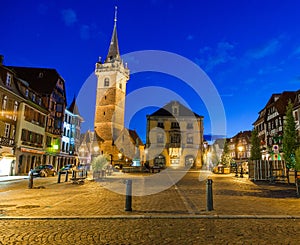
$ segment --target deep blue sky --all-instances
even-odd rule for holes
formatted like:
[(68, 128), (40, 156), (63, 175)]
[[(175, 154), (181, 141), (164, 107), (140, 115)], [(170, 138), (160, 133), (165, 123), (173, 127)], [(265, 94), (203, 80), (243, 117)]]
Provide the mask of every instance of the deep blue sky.
[[(78, 94), (82, 85), (93, 71), (99, 56), (106, 56), (113, 28), (114, 6), (118, 4), (118, 35), (121, 54), (142, 50), (163, 50), (181, 55), (198, 64), (208, 75), (216, 87), (224, 104), (227, 121), (227, 136), (231, 137), (242, 130), (251, 130), (260, 110), (264, 107), (272, 93), (300, 89), (299, 83), (300, 73), (299, 65), (300, 57), (300, 1), (260, 0), (237, 1), (233, 0), (188, 0), (184, 1), (174, 0), (130, 0), (116, 1), (110, 0), (86, 1), (44, 1), (23, 1), (17, 0), (1, 2), (1, 24), (0, 53), (4, 55), (6, 65), (56, 68), (66, 82), (68, 100), (70, 104), (74, 94)], [(152, 85), (164, 86), (178, 92), (179, 82), (165, 75), (148, 73), (132, 75), (128, 83), (128, 93), (140, 87)], [(190, 90), (186, 99), (194, 111), (205, 117), (205, 133), (210, 134), (210, 121), (205, 109), (199, 100), (194, 99)], [(145, 127), (145, 113), (150, 113), (152, 108), (145, 108), (132, 119), (129, 126), (136, 129), (144, 140)], [(94, 106), (84, 106), (79, 108), (86, 120), (82, 129), (93, 128), (93, 122), (89, 115), (94, 115)], [(86, 99), (90, 102), (95, 91), (91, 90)], [(137, 102), (142, 98), (137, 98)]]

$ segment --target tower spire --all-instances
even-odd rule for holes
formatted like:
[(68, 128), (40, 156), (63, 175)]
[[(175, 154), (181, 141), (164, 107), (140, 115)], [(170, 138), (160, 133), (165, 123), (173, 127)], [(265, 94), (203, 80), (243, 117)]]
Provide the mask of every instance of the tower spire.
[(112, 61), (119, 60), (120, 62), (120, 56), (118, 43), (117, 32), (117, 6), (115, 6), (114, 24), (114, 27), (110, 44), (108, 54), (106, 58), (105, 63), (110, 62), (114, 62)]
[(117, 6), (115, 6), (115, 13), (114, 22), (116, 26), (117, 18)]

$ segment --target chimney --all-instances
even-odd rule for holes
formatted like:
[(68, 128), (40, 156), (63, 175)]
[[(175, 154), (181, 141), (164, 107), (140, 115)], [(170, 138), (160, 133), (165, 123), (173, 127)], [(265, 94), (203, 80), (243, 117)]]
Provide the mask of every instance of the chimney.
[(4, 56), (0, 54), (0, 65), (3, 65), (4, 57)]

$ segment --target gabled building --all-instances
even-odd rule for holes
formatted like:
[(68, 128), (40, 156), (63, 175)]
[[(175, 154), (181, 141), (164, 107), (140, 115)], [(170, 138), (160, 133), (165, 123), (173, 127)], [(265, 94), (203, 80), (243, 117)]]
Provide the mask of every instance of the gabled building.
[(191, 166), (199, 168), (202, 167), (203, 135), (203, 117), (195, 113), (177, 101), (172, 101), (150, 115), (147, 115), (146, 145), (147, 161), (152, 165), (157, 165), (171, 167), (176, 167)]
[(19, 78), (27, 82), (30, 88), (35, 91), (39, 91), (42, 99), (42, 103), (49, 112), (46, 123), (45, 138), (46, 143), (45, 156), (42, 163), (45, 164), (52, 164), (57, 170), (62, 167), (63, 163), (63, 155), (60, 155), (61, 149), (61, 142), (63, 129), (64, 115), (65, 110), (66, 106), (66, 102), (65, 81), (61, 76), (55, 69), (45, 68), (37, 68), (25, 67), (9, 66), (8, 68), (12, 70), (16, 75)]
[(296, 129), (298, 133), (298, 137), (297, 142), (298, 140), (298, 144), (300, 147), (300, 91), (299, 89), (296, 93), (295, 99), (294, 101), (294, 105), (293, 112), (296, 124)]
[(282, 146), (283, 128), (286, 112), (286, 108), (289, 101), (294, 102), (295, 100), (296, 92), (292, 91), (284, 91), (286, 92), (273, 94), (269, 100), (264, 108), (259, 112), (259, 116), (257, 120), (253, 124), (255, 128), (258, 132), (261, 142), (262, 155), (263, 159), (270, 160), (281, 160)]
[[(7, 67), (1, 63), (0, 67), (1, 81), (6, 73), (5, 84), (1, 84), (0, 89), (10, 89), (11, 95), (7, 94), (2, 97), (2, 111), (1, 115), (5, 118), (5, 135), (10, 135), (9, 140), (2, 140), (2, 144), (4, 143), (10, 145), (11, 150), (8, 150), (5, 145), (2, 147), (3, 155), (6, 155), (10, 152), (11, 159), (14, 159), (10, 167), (10, 171), (5, 175), (23, 174), (27, 174), (29, 170), (42, 163), (44, 159), (45, 150), (45, 129), (46, 119), (49, 112), (44, 106), (41, 95), (30, 87), (28, 82), (18, 77), (14, 70)], [(11, 100), (10, 96), (15, 99)], [(9, 126), (9, 121), (12, 122)]]
[(15, 82), (15, 74), (10, 70), (3, 65), (3, 60), (4, 58), (1, 54), (0, 59), (0, 175), (13, 175), (16, 171), (16, 165), (15, 150), (16, 138), (15, 140), (18, 115), (19, 105), (22, 100), (21, 96), (17, 89)]
[(120, 134), (120, 136), (116, 139), (115, 144), (118, 149), (119, 149), (118, 158), (116, 159), (112, 159), (115, 164), (119, 164), (126, 165), (133, 163), (134, 164), (138, 164), (134, 166), (139, 166), (143, 164), (144, 164), (145, 160), (144, 149), (144, 145), (142, 141), (135, 130), (128, 129), (124, 127)]
[(227, 141), (229, 152), (230, 157), (236, 162), (243, 162), (248, 161), (249, 157), (250, 159), (251, 151), (251, 131), (241, 131)]
[(83, 118), (80, 115), (76, 101), (75, 96), (70, 106), (66, 109), (65, 110), (64, 122), (63, 127), (62, 143), (61, 148), (61, 155), (64, 155), (63, 161), (63, 165), (70, 164), (78, 165), (79, 161), (78, 160), (78, 149), (80, 145), (80, 139), (81, 123), (83, 122)]
[(86, 133), (82, 133), (80, 137), (80, 143), (78, 149), (78, 157), (80, 164), (84, 165), (87, 170), (90, 170), (91, 166), (91, 163), (94, 157), (98, 156), (100, 154), (104, 154), (100, 147), (104, 140), (99, 137), (94, 131), (89, 130), (88, 129)]

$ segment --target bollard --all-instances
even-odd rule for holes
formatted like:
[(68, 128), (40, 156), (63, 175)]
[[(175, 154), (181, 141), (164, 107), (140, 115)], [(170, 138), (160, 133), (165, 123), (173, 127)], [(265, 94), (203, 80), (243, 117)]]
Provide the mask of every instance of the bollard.
[(61, 179), (61, 171), (58, 171), (58, 178), (57, 183), (60, 183)]
[(236, 165), (235, 173), (235, 177), (238, 177), (238, 165)]
[(65, 182), (68, 182), (68, 173), (70, 172), (66, 171), (65, 180)]
[(125, 181), (126, 185), (126, 192), (125, 207), (125, 211), (132, 211), (132, 180), (127, 180)]
[(212, 185), (212, 181), (213, 183), (212, 179), (207, 179), (206, 186), (206, 199), (207, 203), (206, 210), (209, 211), (213, 210), (213, 198)]
[(241, 165), (240, 177), (243, 178), (243, 167)]
[(33, 174), (31, 169), (29, 172), (29, 179), (28, 188), (31, 189), (33, 188)]

